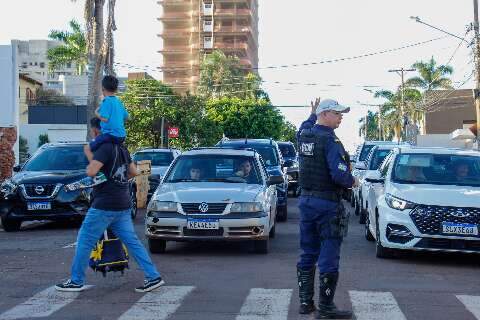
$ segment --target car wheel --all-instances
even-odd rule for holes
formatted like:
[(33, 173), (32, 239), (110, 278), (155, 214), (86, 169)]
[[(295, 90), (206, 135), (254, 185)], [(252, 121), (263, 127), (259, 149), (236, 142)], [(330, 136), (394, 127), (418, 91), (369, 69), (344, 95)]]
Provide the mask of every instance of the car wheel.
[(350, 193), (350, 204), (353, 209), (355, 206), (355, 199), (353, 191), (353, 189)]
[(271, 238), (275, 238), (276, 232), (276, 225), (275, 223), (271, 229), (270, 228), (269, 237)]
[(21, 225), (22, 221), (21, 220), (5, 218), (2, 218), (1, 221), (4, 231), (9, 232), (15, 232), (20, 230)]
[(371, 242), (375, 240), (375, 239), (372, 234), (369, 228), (370, 227), (370, 223), (369, 218), (367, 213), (365, 224), (365, 238), (366, 240)]
[(376, 222), (376, 257), (379, 258), (385, 259), (392, 258), (393, 254), (392, 249), (386, 248), (382, 246), (381, 241), (379, 225), (378, 219), (378, 215), (377, 213)]
[(287, 210), (287, 206), (286, 205), (282, 207), (281, 206), (278, 210), (277, 208), (277, 218), (276, 220), (280, 222), (285, 222), (287, 219), (287, 214), (288, 214)]
[(136, 190), (134, 189), (132, 189), (131, 196), (131, 217), (133, 221), (136, 218), (138, 211), (137, 205)]
[(255, 240), (253, 241), (254, 247), (254, 252), (260, 254), (264, 254), (268, 253), (269, 247), (269, 239), (264, 239), (266, 240)]
[(357, 217), (360, 213), (360, 209), (358, 201), (355, 199), (355, 204), (354, 208), (355, 206), (355, 210), (354, 212)]
[(148, 240), (148, 244), (150, 252), (153, 253), (159, 253), (159, 254), (167, 252), (166, 251), (166, 240), (159, 239), (155, 239), (149, 238)]
[(366, 223), (366, 219), (368, 207), (365, 209), (361, 208), (360, 211), (359, 218), (359, 222), (360, 224), (364, 224)]

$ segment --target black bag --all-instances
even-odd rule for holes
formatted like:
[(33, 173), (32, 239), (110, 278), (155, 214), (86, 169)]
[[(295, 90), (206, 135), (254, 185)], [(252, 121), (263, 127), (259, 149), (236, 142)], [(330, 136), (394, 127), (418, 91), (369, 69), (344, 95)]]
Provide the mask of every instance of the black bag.
[(128, 252), (123, 243), (108, 230), (107, 229), (97, 243), (90, 256), (89, 264), (92, 269), (97, 272), (101, 272), (105, 278), (107, 272), (115, 272), (119, 271), (123, 274), (125, 269), (128, 268)]

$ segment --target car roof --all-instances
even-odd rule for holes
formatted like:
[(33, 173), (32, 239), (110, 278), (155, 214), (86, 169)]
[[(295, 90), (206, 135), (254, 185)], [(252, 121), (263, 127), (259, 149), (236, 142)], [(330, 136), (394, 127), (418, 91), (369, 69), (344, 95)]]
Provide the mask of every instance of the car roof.
[(274, 145), (278, 143), (275, 140), (271, 139), (250, 139), (246, 138), (248, 139), (229, 139), (221, 140), (218, 144), (217, 142), (217, 146), (228, 145)]
[(392, 145), (389, 144), (385, 145), (376, 145), (371, 149), (374, 150), (391, 150), (395, 148), (395, 145)]
[(214, 147), (212, 148), (198, 148), (183, 152), (181, 156), (204, 155), (218, 155), (239, 156), (249, 156), (254, 157), (257, 153), (253, 150), (246, 149), (222, 148)]
[(277, 144), (282, 145), (288, 145), (286, 144), (290, 145), (292, 145), (294, 144), (290, 141), (277, 141), (276, 140)]
[(158, 153), (165, 152), (171, 152), (178, 149), (162, 148), (147, 148), (145, 149), (140, 149), (135, 152), (135, 153), (148, 152), (160, 152)]
[(447, 154), (464, 155), (475, 156), (480, 157), (480, 152), (473, 150), (469, 150), (458, 148), (436, 147), (425, 147), (405, 146), (401, 146), (394, 149), (398, 150), (398, 153), (416, 153), (420, 154), (422, 153), (443, 154)]
[(82, 147), (88, 143), (84, 141), (73, 142), (69, 141), (67, 142), (53, 142), (47, 143), (41, 146), (40, 148), (57, 147), (63, 147), (78, 146), (82, 146)]
[(388, 141), (366, 141), (362, 144), (365, 145), (407, 145), (409, 144), (404, 142)]

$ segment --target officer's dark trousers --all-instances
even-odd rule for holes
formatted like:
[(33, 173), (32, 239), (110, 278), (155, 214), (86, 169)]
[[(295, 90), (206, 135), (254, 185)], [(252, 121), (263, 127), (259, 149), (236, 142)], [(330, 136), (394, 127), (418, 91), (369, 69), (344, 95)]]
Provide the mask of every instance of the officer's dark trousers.
[(301, 215), (300, 228), (300, 245), (302, 252), (298, 265), (301, 269), (310, 270), (317, 262), (320, 273), (333, 273), (338, 272), (342, 238), (337, 235), (332, 235), (331, 221), (337, 214), (339, 203), (310, 196), (301, 196), (299, 199), (299, 207)]

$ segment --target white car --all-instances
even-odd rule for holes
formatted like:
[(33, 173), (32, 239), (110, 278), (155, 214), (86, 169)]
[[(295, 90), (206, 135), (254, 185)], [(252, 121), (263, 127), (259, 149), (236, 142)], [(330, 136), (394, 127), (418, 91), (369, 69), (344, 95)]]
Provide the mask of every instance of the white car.
[(369, 173), (378, 169), (386, 157), (390, 152), (393, 148), (393, 145), (386, 145), (378, 145), (373, 147), (370, 152), (365, 162), (365, 169), (359, 177), (359, 186), (356, 188), (357, 192), (357, 196), (360, 209), (359, 216), (359, 223), (363, 224), (365, 223), (368, 207), (368, 196), (369, 190), (372, 184), (364, 178)]
[(394, 149), (385, 160), (379, 170), (366, 174), (366, 179), (373, 183), (369, 195), (369, 208), (365, 231), (366, 240), (376, 241), (376, 255), (380, 258), (390, 257), (395, 249), (479, 253), (480, 249), (479, 227), (480, 223), (480, 152), (445, 148), (425, 148), (403, 147)]
[(252, 149), (239, 150), (224, 148), (205, 148), (191, 150), (180, 155), (171, 165), (149, 203), (146, 215), (145, 231), (151, 253), (165, 252), (167, 241), (240, 240), (252, 240), (256, 253), (268, 253), (269, 239), (275, 237), (275, 226), (277, 195), (276, 185), (285, 182), (281, 176), (269, 176), (260, 155)]

